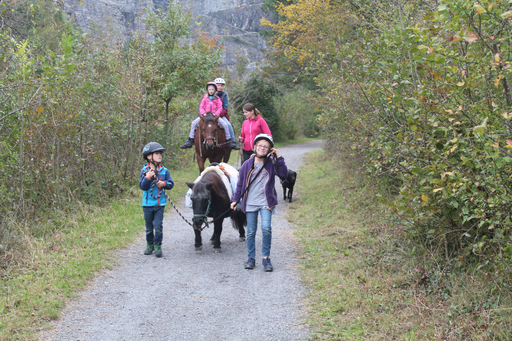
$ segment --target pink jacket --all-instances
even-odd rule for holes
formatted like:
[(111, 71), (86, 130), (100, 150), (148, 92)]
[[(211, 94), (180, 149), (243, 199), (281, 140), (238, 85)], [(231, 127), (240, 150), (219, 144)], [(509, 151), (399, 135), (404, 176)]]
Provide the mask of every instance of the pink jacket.
[(244, 140), (243, 150), (250, 151), (254, 150), (253, 142), (255, 137), (259, 134), (263, 133), (268, 134), (272, 136), (271, 132), (265, 120), (261, 116), (257, 116), (254, 118), (248, 119), (244, 121), (242, 127), (240, 137)]
[(208, 112), (212, 112), (216, 115), (220, 115), (221, 112), (223, 107), (222, 108), (222, 103), (220, 99), (216, 96), (213, 100), (210, 100), (208, 95), (206, 94), (205, 94), (201, 102), (200, 107), (200, 114), (203, 115)]

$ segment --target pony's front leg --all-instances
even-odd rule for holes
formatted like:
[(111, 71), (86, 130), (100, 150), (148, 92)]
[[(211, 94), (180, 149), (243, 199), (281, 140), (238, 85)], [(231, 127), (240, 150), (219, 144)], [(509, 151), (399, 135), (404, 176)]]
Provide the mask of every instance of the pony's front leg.
[(220, 239), (222, 231), (222, 224), (224, 219), (222, 218), (215, 221), (214, 226), (214, 233), (213, 237), (214, 241), (214, 246), (213, 246), (215, 254), (216, 253), (220, 253), (221, 251), (221, 243)]
[(195, 237), (195, 248), (196, 252), (198, 252), (202, 250), (202, 242), (201, 231), (197, 229), (194, 229)]

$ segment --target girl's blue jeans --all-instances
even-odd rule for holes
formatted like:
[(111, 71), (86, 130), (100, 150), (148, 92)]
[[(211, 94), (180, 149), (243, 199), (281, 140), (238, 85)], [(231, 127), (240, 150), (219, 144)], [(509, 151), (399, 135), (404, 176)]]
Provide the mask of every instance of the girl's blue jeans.
[(229, 120), (225, 117), (221, 117), (220, 119), (224, 121), (228, 127), (229, 129), (230, 136), (233, 140), (234, 139), (236, 138), (233, 127)]
[(155, 207), (143, 207), (146, 229), (146, 240), (148, 245), (161, 245), (163, 236), (163, 219), (165, 206), (157, 206)]
[(272, 235), (271, 222), (272, 212), (268, 209), (265, 208), (255, 212), (246, 212), (247, 228), (247, 235), (246, 239), (247, 243), (248, 255), (249, 258), (255, 258), (255, 237), (257, 229), (258, 219), (258, 212), (261, 216), (262, 244), (262, 256), (266, 257), (270, 256), (271, 242)]

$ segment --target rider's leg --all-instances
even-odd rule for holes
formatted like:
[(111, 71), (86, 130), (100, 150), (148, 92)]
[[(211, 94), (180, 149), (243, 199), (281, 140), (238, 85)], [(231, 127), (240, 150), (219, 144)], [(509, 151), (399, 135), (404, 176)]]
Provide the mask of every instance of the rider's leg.
[[(234, 137), (235, 137), (234, 131), (231, 124), (227, 118), (223, 117), (222, 116), (219, 120), (223, 126), (225, 131), (226, 137), (226, 142), (229, 142), (230, 147), (236, 150), (239, 150), (239, 147), (237, 145)], [(225, 129), (227, 125), (228, 129)], [(230, 137), (228, 137), (228, 132), (229, 134)]]
[(232, 139), (235, 139), (235, 135), (233, 127), (229, 120), (225, 117), (220, 118), (225, 121), (224, 122), (228, 125), (229, 131), (230, 134)]
[(191, 127), (191, 128), (188, 139), (186, 140), (184, 144), (180, 146), (180, 150), (181, 149), (191, 148), (194, 144), (194, 139), (195, 131), (199, 123), (200, 118), (198, 117), (192, 122)]
[(198, 117), (192, 122), (191, 127), (191, 129), (189, 134), (189, 138), (194, 139), (195, 134), (195, 130), (196, 130), (199, 123), (200, 118)]
[(229, 126), (225, 119), (226, 118), (220, 117), (221, 118), (217, 121), (223, 126), (226, 138), (226, 141), (231, 140), (231, 135), (229, 130)]

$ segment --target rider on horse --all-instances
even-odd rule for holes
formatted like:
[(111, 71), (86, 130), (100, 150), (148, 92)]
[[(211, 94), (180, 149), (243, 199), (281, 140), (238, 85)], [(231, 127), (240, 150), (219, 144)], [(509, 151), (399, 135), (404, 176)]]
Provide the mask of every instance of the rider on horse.
[[(215, 115), (220, 115), (223, 109), (221, 99), (216, 95), (217, 89), (217, 85), (213, 82), (208, 82), (206, 88), (208, 93), (204, 95), (200, 105), (200, 112), (201, 116), (205, 116), (207, 112), (211, 112)], [(229, 126), (231, 125), (227, 119), (220, 117), (219, 122), (223, 127), (227, 142), (229, 147), (238, 150), (239, 148), (236, 144), (230, 132)], [(194, 140), (195, 132), (199, 123), (200, 118), (198, 117), (192, 122), (191, 127), (190, 133), (188, 139), (184, 144), (179, 147), (182, 149), (191, 148), (194, 144)]]

